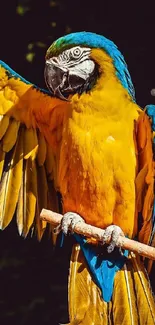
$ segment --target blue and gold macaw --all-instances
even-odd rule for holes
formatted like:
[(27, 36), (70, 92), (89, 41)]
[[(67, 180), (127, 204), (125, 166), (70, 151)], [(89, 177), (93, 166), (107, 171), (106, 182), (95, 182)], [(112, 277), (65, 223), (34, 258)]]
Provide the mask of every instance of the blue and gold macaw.
[[(125, 236), (136, 239), (147, 244), (155, 245), (154, 226), (154, 172), (153, 139), (155, 127), (155, 108), (150, 105), (144, 111), (136, 104), (133, 84), (123, 57), (114, 43), (102, 36), (88, 32), (80, 32), (67, 35), (56, 40), (47, 51), (45, 67), (45, 79), (50, 92), (42, 90), (28, 82), (0, 61), (0, 173), (1, 177), (0, 190), (0, 223), (2, 230), (9, 224), (15, 212), (19, 235), (26, 236), (31, 227), (35, 227), (39, 240), (42, 236), (47, 223), (39, 220), (39, 215), (42, 208), (58, 211), (57, 191), (61, 192), (64, 217), (61, 228), (66, 235), (71, 224), (73, 229), (76, 222), (84, 222), (106, 229), (105, 236), (112, 236), (110, 247), (94, 245), (82, 237), (75, 235), (76, 243), (73, 248), (70, 267), (69, 294), (70, 324), (92, 324), (116, 325), (155, 324), (155, 304), (146, 271), (140, 257), (127, 252), (121, 253), (115, 246), (113, 239), (123, 232)], [(152, 269), (149, 261), (148, 270)]]

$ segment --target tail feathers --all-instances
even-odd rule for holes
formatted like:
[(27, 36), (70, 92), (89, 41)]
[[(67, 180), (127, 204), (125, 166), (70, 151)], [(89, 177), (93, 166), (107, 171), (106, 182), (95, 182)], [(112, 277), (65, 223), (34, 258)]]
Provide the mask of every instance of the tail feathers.
[(69, 291), (70, 325), (78, 324), (83, 325), (89, 324), (90, 325), (96, 324), (105, 325), (151, 325), (155, 324), (155, 304), (147, 275), (143, 266), (138, 257), (131, 255), (128, 260), (128, 261), (121, 270), (116, 273), (114, 284), (114, 289), (112, 299), (108, 304), (102, 300), (100, 290), (93, 281), (87, 267), (85, 260), (78, 244), (74, 246), (71, 259), (70, 272)]
[(143, 265), (140, 261), (139, 257), (136, 258), (136, 257), (132, 255), (131, 260), (133, 267), (132, 272), (134, 288), (135, 292), (136, 302), (138, 307), (137, 308), (140, 324), (155, 324), (155, 302), (153, 294), (151, 288), (148, 276), (145, 269)]
[(138, 321), (137, 308), (135, 301), (135, 294), (133, 286), (133, 281), (131, 277), (131, 273), (128, 269), (127, 265), (125, 264), (123, 268), (116, 276), (114, 286), (114, 290), (112, 300), (112, 316), (113, 320), (112, 324), (124, 324), (122, 325), (129, 324), (133, 325), (135, 324), (139, 324)]
[(90, 324), (88, 325), (96, 324), (101, 324), (108, 325), (107, 315), (108, 311), (108, 305), (100, 298), (101, 294), (99, 289), (92, 280), (87, 268), (85, 262), (82, 252), (80, 249), (79, 245), (75, 245), (73, 249), (71, 260), (70, 271), (69, 292), (70, 324)]
[(128, 261), (124, 266), (122, 270), (117, 273), (115, 280), (114, 287), (114, 291), (112, 300), (113, 308), (113, 324), (129, 324), (133, 325), (137, 324), (141, 325), (146, 324), (155, 324), (155, 304), (149, 281), (145, 270), (143, 266), (138, 257), (131, 255)]

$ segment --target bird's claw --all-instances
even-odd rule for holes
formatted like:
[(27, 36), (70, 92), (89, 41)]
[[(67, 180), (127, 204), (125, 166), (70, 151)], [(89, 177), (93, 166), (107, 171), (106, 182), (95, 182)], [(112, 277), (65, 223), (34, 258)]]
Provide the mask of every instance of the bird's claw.
[(71, 233), (74, 233), (74, 229), (77, 223), (81, 222), (85, 222), (83, 218), (78, 214), (73, 212), (68, 212), (66, 213), (65, 213), (60, 224), (55, 228), (54, 229), (54, 233), (57, 234), (62, 230), (65, 235), (67, 235), (70, 229)]
[(110, 243), (107, 248), (108, 253), (114, 252), (113, 251), (116, 246), (117, 246), (119, 235), (124, 236), (124, 234), (122, 230), (119, 226), (113, 225), (109, 226), (105, 229), (103, 236), (103, 244), (104, 244), (108, 241), (110, 240)]

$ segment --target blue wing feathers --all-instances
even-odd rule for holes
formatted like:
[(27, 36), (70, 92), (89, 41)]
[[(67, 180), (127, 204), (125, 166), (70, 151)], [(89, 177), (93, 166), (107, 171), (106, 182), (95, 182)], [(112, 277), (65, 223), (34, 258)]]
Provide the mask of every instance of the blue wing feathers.
[(148, 105), (145, 107), (147, 115), (151, 118), (152, 122), (152, 130), (155, 131), (155, 105), (149, 104), (151, 105)]
[(18, 78), (19, 79), (25, 83), (28, 84), (32, 84), (24, 78), (22, 77), (12, 69), (4, 62), (0, 60), (0, 64), (7, 72), (10, 77)]
[(13, 78), (18, 79), (27, 84), (32, 84), (35, 89), (40, 91), (46, 94), (51, 96), (50, 92), (48, 90), (42, 89), (32, 83), (28, 81), (17, 73), (12, 69), (4, 62), (0, 60), (0, 66), (1, 66), (6, 70), (8, 75), (11, 79), (12, 76)]

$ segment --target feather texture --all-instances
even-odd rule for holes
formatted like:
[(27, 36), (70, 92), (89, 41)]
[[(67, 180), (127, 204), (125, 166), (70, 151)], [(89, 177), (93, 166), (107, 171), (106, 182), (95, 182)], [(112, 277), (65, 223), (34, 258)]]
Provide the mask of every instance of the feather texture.
[(137, 206), (137, 210), (141, 213), (143, 220), (143, 224), (141, 228), (138, 236), (140, 241), (148, 244), (149, 242), (152, 230), (152, 217), (154, 198), (154, 163), (153, 159), (152, 140), (152, 136), (151, 125), (149, 119), (145, 113), (146, 112), (142, 112), (139, 117), (137, 124), (137, 142), (138, 158), (138, 162), (139, 172), (136, 179)]
[(38, 146), (37, 161), (39, 166), (43, 166), (45, 162), (46, 157), (47, 149), (46, 141), (42, 133), (39, 132), (38, 135)]
[(143, 265), (140, 261), (139, 257), (136, 258), (132, 253), (132, 255), (131, 260), (133, 269), (132, 273), (134, 286), (136, 292), (136, 296), (138, 313), (139, 320), (141, 324), (155, 324), (155, 305), (154, 298), (152, 295), (151, 288), (146, 270), (145, 270)]
[(46, 228), (47, 224), (45, 221), (40, 220), (40, 216), (41, 210), (45, 207), (43, 206), (48, 206), (48, 186), (46, 173), (44, 165), (37, 168), (37, 180), (38, 184), (37, 189), (37, 199), (36, 214), (37, 236), (40, 241)]
[(34, 160), (33, 162), (30, 158), (23, 161), (23, 166), (22, 185), (20, 191), (20, 195), (18, 203), (17, 212), (17, 220), (19, 231), (23, 236), (27, 236), (29, 230), (33, 223), (35, 215), (36, 209), (37, 186), (37, 175), (36, 168)]
[[(0, 60), (0, 156), (0, 175), (2, 178), (0, 185), (0, 225), (3, 230), (12, 219), (16, 210), (16, 217), (18, 229), (20, 235), (26, 236), (34, 225), (39, 239), (41, 239), (47, 224), (39, 220), (39, 216), (42, 208), (48, 208), (50, 205), (56, 211), (58, 211), (56, 188), (53, 184), (53, 180), (56, 180), (56, 174), (55, 159), (53, 151), (50, 147), (52, 143), (56, 149), (61, 136), (57, 137), (57, 125), (55, 124), (59, 118), (58, 130), (62, 124), (63, 114), (61, 118), (60, 111), (64, 113), (64, 109), (69, 105), (55, 98), (51, 98), (46, 91), (43, 91), (31, 84), (21, 77)], [(49, 125), (55, 130), (53, 133), (49, 131)], [(47, 138), (49, 139), (48, 148), (47, 153)], [(45, 137), (46, 133), (47, 128), (49, 136)], [(43, 134), (39, 131), (43, 129)], [(54, 108), (58, 108), (57, 112)], [(52, 119), (53, 113), (55, 117)]]
[(3, 171), (4, 166), (5, 156), (6, 155), (4, 151), (2, 149), (2, 145), (0, 145), (0, 181), (1, 179), (1, 178)]
[(29, 158), (25, 162), (26, 166), (25, 167), (25, 187), (26, 195), (25, 193), (26, 199), (25, 205), (26, 207), (26, 211), (24, 220), (23, 235), (25, 236), (28, 234), (29, 230), (33, 223), (36, 210), (36, 206), (37, 190), (37, 174), (35, 162)]
[(36, 157), (38, 149), (38, 141), (36, 131), (35, 129), (31, 128), (27, 129), (26, 127), (24, 134), (24, 159), (29, 159), (31, 156), (31, 158), (33, 161)]
[(57, 169), (56, 158), (54, 154), (52, 149), (48, 143), (47, 145), (47, 152), (45, 164), (47, 172), (49, 176), (49, 179), (54, 181), (55, 186), (56, 188), (58, 184), (57, 183)]
[(19, 136), (15, 147), (13, 153), (9, 156), (11, 156), (5, 168), (1, 182), (0, 187), (0, 223), (1, 229), (4, 229), (9, 223), (12, 219), (16, 206), (18, 199), (19, 192), (21, 184), (22, 174), (22, 159), (23, 155), (22, 136)]
[(124, 265), (123, 269), (119, 271), (118, 272), (115, 279), (114, 286), (114, 290), (112, 300), (112, 305), (113, 323), (116, 324), (129, 324), (131, 325), (138, 324), (138, 318), (134, 290), (131, 276), (130, 272), (126, 265)]
[[(153, 141), (153, 158), (155, 161), (155, 105), (149, 105), (147, 106), (146, 107), (146, 112), (150, 120), (150, 123), (152, 127), (153, 133), (153, 137), (152, 135)], [(152, 213), (152, 229), (151, 236), (149, 238), (149, 244), (154, 247), (155, 247), (155, 196), (153, 199), (153, 207), (151, 211)], [(152, 267), (153, 264), (153, 260), (147, 260), (146, 264), (147, 266), (147, 270), (149, 274), (150, 274)], [(153, 191), (154, 193), (154, 188)]]
[(2, 141), (3, 145), (3, 151), (8, 152), (12, 149), (15, 144), (17, 139), (18, 131), (20, 124), (19, 122), (15, 120), (11, 120), (4, 136)]
[[(108, 320), (107, 305), (101, 298), (100, 290), (99, 289), (92, 280), (91, 276), (86, 266), (85, 262), (81, 253), (79, 245), (76, 245), (73, 250), (71, 258), (70, 271), (69, 292), (70, 324), (87, 324), (91, 325), (96, 324), (103, 324), (108, 325)], [(80, 305), (79, 303), (80, 300)]]
[(6, 114), (5, 116), (1, 115), (0, 116), (0, 140), (1, 140), (3, 136), (6, 132), (7, 129), (9, 125), (9, 118)]
[(25, 173), (25, 164), (23, 160), (22, 163), (22, 174), (21, 185), (19, 193), (18, 201), (17, 206), (16, 216), (18, 231), (21, 236), (23, 234), (24, 222), (26, 218), (25, 219), (26, 211), (26, 197), (25, 184), (26, 180)]

